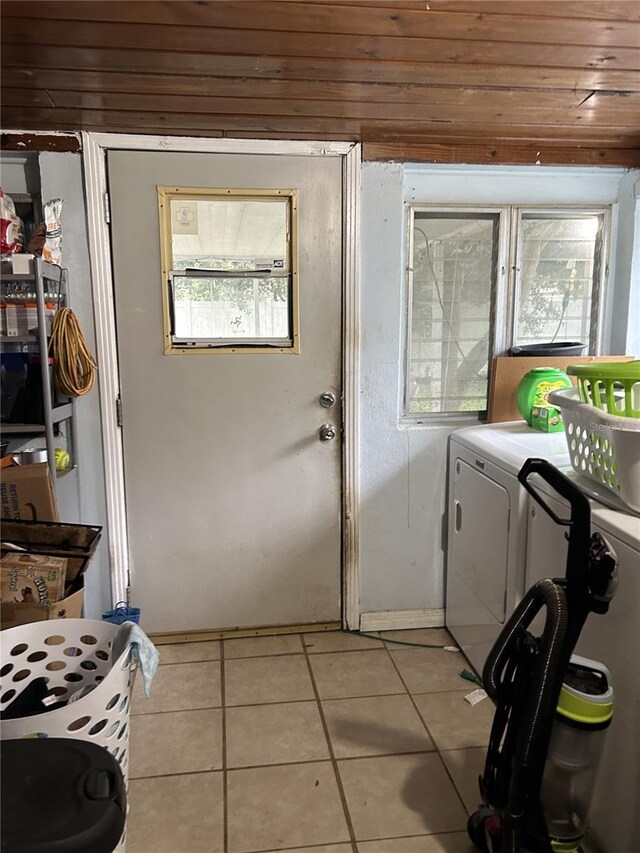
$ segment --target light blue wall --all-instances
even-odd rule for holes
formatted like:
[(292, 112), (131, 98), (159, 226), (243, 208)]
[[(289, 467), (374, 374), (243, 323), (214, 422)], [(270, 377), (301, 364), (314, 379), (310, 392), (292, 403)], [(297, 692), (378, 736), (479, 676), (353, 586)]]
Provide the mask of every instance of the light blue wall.
[[(60, 516), (63, 521), (102, 525), (105, 529), (100, 543), (87, 572), (85, 594), (85, 616), (98, 619), (104, 609), (108, 609), (111, 601), (109, 563), (106, 528), (106, 507), (99, 398), (97, 384), (90, 393), (76, 400), (78, 439), (77, 457), (78, 465), (77, 475), (62, 478), (57, 487)], [(62, 244), (63, 262), (68, 271), (69, 302), (77, 317), (91, 351), (95, 354), (95, 338), (92, 295), (81, 157), (75, 154), (46, 152), (39, 155), (40, 176), (43, 201), (57, 197), (64, 199), (62, 216), (63, 240)]]
[(627, 172), (620, 183), (619, 197), (618, 236), (616, 248), (615, 283), (610, 306), (611, 324), (611, 352), (616, 353), (628, 353), (640, 358), (640, 171)]
[[(442, 529), (445, 504), (446, 448), (452, 425), (408, 426), (399, 424), (403, 363), (406, 203), (476, 204), (614, 204), (627, 226), (625, 241), (613, 255), (611, 305), (619, 316), (612, 316), (610, 325), (624, 330), (615, 344), (624, 350), (629, 318), (619, 314), (628, 310), (632, 261), (639, 272), (637, 218), (634, 235), (628, 237), (631, 202), (619, 198), (632, 178), (624, 170), (535, 167), (520, 168), (427, 166), (364, 162), (362, 171), (361, 282), (361, 475), (362, 497), (361, 530), (361, 603), (363, 612), (441, 609), (444, 586)], [(631, 293), (636, 305), (640, 302), (637, 283)]]

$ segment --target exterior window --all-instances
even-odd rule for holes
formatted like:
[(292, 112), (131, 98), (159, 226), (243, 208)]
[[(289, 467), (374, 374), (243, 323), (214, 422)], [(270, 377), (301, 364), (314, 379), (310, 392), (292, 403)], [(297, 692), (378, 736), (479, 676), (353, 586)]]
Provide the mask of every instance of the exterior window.
[(200, 190), (158, 187), (165, 289), (165, 352), (206, 351), (298, 351), (296, 241), (296, 191)]
[(413, 277), (409, 357), (408, 413), (412, 414), (478, 411), (485, 408), (488, 364), (491, 347), (491, 310), (495, 281), (496, 247), (500, 214), (417, 213), (414, 218), (413, 235)]
[(595, 349), (594, 335), (597, 326), (592, 320), (592, 307), (597, 304), (598, 285), (601, 277), (604, 220), (604, 214), (564, 215), (525, 213), (520, 216), (520, 262), (517, 266), (518, 282), (518, 305), (515, 344), (524, 344), (559, 340), (589, 343)]
[(474, 209), (430, 209), (414, 206), (409, 209), (408, 311), (404, 411), (404, 417), (412, 422), (431, 417), (485, 415), (492, 355), (504, 353), (514, 344), (572, 340), (585, 343), (593, 355), (597, 352), (600, 293), (606, 265), (604, 261), (609, 220), (608, 210), (542, 210), (518, 208)]

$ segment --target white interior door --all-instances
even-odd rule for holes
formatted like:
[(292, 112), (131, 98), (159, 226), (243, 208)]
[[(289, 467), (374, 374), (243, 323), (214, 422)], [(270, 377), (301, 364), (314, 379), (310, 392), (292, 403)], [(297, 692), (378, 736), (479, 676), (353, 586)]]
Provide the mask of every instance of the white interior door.
[[(323, 622), (340, 618), (341, 502), (341, 428), (342, 163), (339, 157), (111, 151), (108, 160), (117, 335), (122, 404), (123, 444), (133, 603), (142, 607), (145, 630), (164, 632)], [(162, 307), (168, 291), (162, 267), (157, 187), (296, 191), (298, 234), (299, 354), (284, 346), (242, 346), (165, 354), (167, 320)], [(259, 304), (242, 306), (228, 322), (252, 326)], [(228, 219), (222, 253), (244, 240), (239, 226)], [(318, 430), (327, 422), (336, 426), (336, 438), (321, 442)], [(331, 408), (322, 408), (318, 398), (327, 391), (337, 399)], [(187, 233), (197, 234), (189, 213), (182, 218)]]

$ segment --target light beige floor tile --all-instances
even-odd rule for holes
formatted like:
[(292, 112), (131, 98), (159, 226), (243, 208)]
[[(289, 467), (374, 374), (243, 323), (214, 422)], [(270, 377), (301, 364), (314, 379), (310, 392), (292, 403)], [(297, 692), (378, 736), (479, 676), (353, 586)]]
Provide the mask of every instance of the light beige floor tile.
[(228, 708), (226, 718), (227, 762), (228, 767), (242, 767), (328, 759), (330, 755), (319, 711), (316, 702), (296, 702), (287, 704), (275, 704)]
[(409, 691), (413, 693), (421, 693), (456, 690), (463, 690), (468, 692), (473, 688), (469, 682), (460, 677), (460, 671), (469, 666), (461, 653), (434, 649), (413, 649), (411, 650), (391, 650), (391, 654)]
[(303, 643), (309, 654), (369, 649), (374, 648), (383, 648), (382, 642), (375, 637), (369, 637), (359, 636), (340, 631), (310, 633), (301, 635)]
[(347, 844), (327, 845), (291, 849), (289, 848), (283, 853), (352, 853), (352, 847), (350, 843)]
[(160, 657), (159, 664), (214, 660), (220, 660), (220, 641), (215, 641), (205, 641), (199, 642), (159, 645), (157, 647)]
[(434, 749), (433, 745), (408, 695), (378, 696), (380, 697), (331, 700), (323, 702), (323, 708), (335, 756), (339, 758), (405, 753)]
[(333, 768), (330, 762), (322, 763), (289, 765), (229, 771), (227, 792), (229, 853), (236, 853), (336, 843), (350, 840)]
[(459, 832), (407, 838), (400, 838), (382, 841), (362, 842), (358, 844), (359, 853), (477, 853), (477, 848), (473, 846), (466, 832)]
[(475, 811), (480, 801), (480, 796), (478, 786), (478, 778), (483, 772), (486, 753), (486, 748), (467, 749), (446, 751), (441, 754), (469, 813)]
[(208, 771), (222, 769), (222, 711), (218, 709), (174, 712), (132, 716), (130, 723), (130, 755), (129, 778)]
[(159, 667), (151, 688), (151, 698), (147, 700), (144, 695), (142, 677), (138, 673), (136, 677), (132, 707), (133, 714), (217, 707), (221, 706), (220, 679), (220, 662), (206, 662), (173, 664)]
[(319, 694), (322, 699), (344, 698), (388, 694), (405, 693), (404, 687), (386, 651), (381, 650), (355, 652), (347, 654), (342, 653), (315, 655), (311, 658), (312, 666)]
[(267, 636), (224, 640), (225, 659), (299, 653), (303, 652), (300, 636), (296, 634), (289, 635)]
[(415, 702), (438, 748), (444, 750), (486, 746), (488, 742), (490, 730), (493, 718), (494, 704), (487, 698), (472, 706), (464, 699), (465, 694), (460, 691), (415, 695)]
[(290, 848), (285, 851), (285, 853), (352, 853), (352, 847), (350, 843), (347, 844), (327, 845), (292, 849)]
[(314, 693), (305, 657), (301, 655), (289, 655), (229, 660), (225, 662), (225, 682), (226, 702), (227, 706), (269, 703), (314, 699)]
[[(380, 632), (380, 635), (383, 640), (388, 640), (401, 641), (411, 643), (433, 645), (456, 645), (454, 640), (445, 628), (424, 628), (420, 629), (398, 630)], [(400, 645), (396, 642), (392, 643), (390, 642), (387, 643), (389, 650), (412, 649), (418, 648), (415, 646), (404, 646)]]
[(129, 787), (129, 812), (127, 822), (127, 853), (223, 853), (223, 774), (216, 772), (132, 780)]
[(339, 761), (339, 768), (357, 841), (401, 836), (465, 830), (467, 817), (456, 792), (438, 755), (434, 753), (425, 753), (417, 755), (392, 756)]

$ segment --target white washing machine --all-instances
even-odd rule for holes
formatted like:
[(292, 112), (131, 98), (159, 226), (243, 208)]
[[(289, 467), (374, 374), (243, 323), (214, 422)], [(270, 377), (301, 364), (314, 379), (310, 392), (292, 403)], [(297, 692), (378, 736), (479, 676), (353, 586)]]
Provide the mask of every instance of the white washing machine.
[(569, 466), (570, 462), (564, 433), (544, 433), (530, 429), (524, 421), (475, 426), (456, 431), (450, 436), (449, 454), (447, 562), (445, 620), (448, 628), (476, 670), (481, 671), (486, 657), (507, 618), (525, 592), (526, 529), (527, 525), (527, 493), (517, 480), (517, 474), (528, 457), (544, 458), (558, 467)]
[[(606, 615), (590, 615), (577, 646), (576, 653), (605, 663), (611, 672), (615, 696), (614, 717), (609, 731), (595, 791), (591, 816), (592, 834), (596, 848), (604, 853), (631, 853), (640, 849), (640, 516), (606, 507), (598, 501), (591, 500), (592, 531), (599, 531), (617, 553), (619, 582), (617, 593)], [(533, 499), (528, 499), (526, 578), (527, 588), (543, 577), (564, 576), (567, 546), (563, 528), (555, 523)], [(555, 496), (549, 485), (538, 480), (535, 485), (560, 517), (567, 517), (566, 505)], [(564, 470), (591, 498), (594, 493), (602, 496), (602, 488), (570, 471)], [(614, 495), (606, 494), (607, 502), (618, 502)]]

